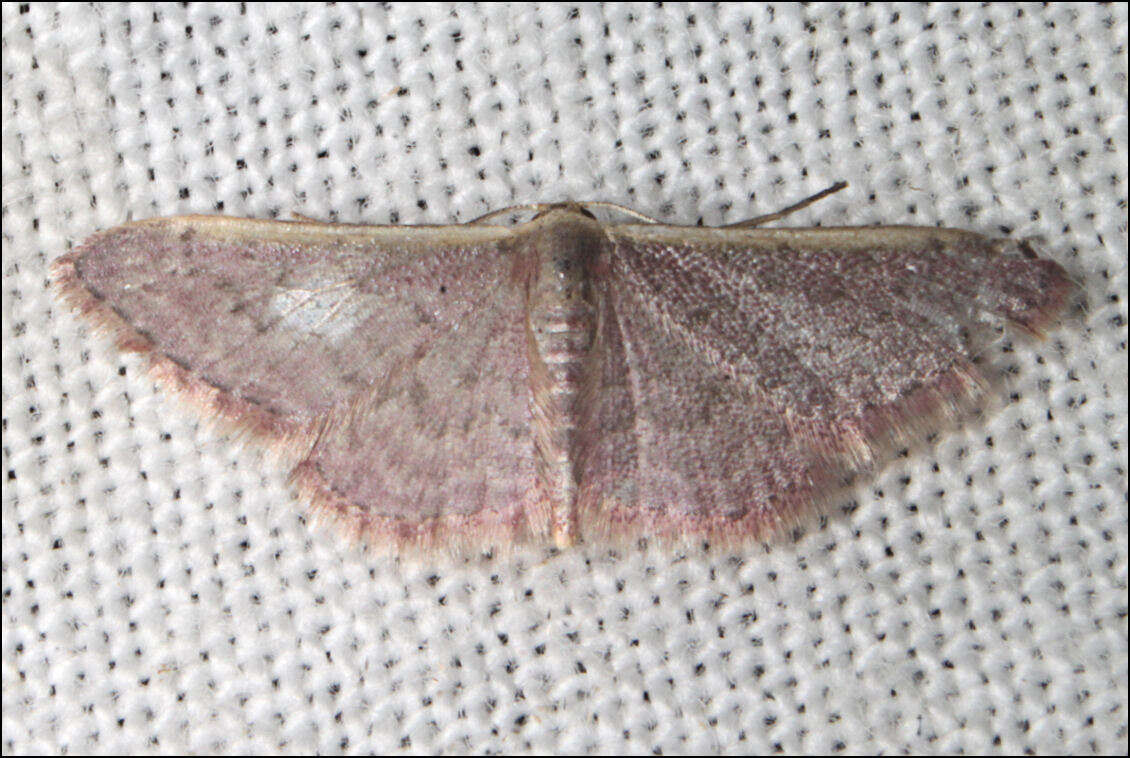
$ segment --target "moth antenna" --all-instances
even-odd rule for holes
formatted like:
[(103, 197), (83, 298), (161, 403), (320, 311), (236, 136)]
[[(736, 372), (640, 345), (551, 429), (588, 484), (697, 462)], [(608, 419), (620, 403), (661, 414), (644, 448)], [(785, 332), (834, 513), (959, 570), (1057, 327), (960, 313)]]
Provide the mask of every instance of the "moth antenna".
[(328, 224), (333, 223), (292, 211), (290, 215), (294, 221), (306, 223), (321, 224)]
[(544, 210), (556, 204), (550, 203), (533, 203), (509, 206), (489, 212), (466, 222), (466, 225), (471, 225), (480, 224), (494, 217), (519, 211), (531, 211), (536, 212)]
[(575, 203), (541, 203), (510, 206), (493, 211), (466, 222), (468, 225), (479, 224), (493, 217), (517, 211), (528, 211), (537, 212), (564, 205), (576, 205), (585, 208), (598, 208), (615, 210), (647, 223), (658, 224), (664, 223), (662, 221), (622, 205), (606, 201), (582, 201)]
[(625, 214), (648, 223), (657, 224), (664, 223), (660, 220), (619, 204), (607, 201), (583, 201), (578, 204), (587, 207), (596, 207), (618, 211)]
[(847, 187), (848, 183), (844, 181), (840, 181), (827, 188), (795, 204), (773, 213), (756, 217), (724, 226), (719, 228), (750, 228), (783, 218)]

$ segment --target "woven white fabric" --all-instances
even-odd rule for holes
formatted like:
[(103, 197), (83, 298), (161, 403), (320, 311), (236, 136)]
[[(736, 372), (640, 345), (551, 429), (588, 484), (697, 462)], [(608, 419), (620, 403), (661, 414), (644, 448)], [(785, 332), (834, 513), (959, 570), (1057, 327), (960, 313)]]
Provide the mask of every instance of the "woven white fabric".
[[(3, 4), (3, 748), (6, 753), (63, 752), (805, 752), (1124, 753), (1127, 749), (1127, 12), (1125, 6), (543, 6), (61, 5)], [(778, 209), (843, 178), (851, 187), (783, 224), (925, 224), (1047, 239), (1043, 250), (1082, 282), (1089, 306), (1042, 343), (1007, 337), (990, 357), (1007, 369), (998, 412), (900, 460), (799, 534), (741, 551), (579, 548), (559, 554), (380, 560), (344, 542), (332, 527), (311, 523), (270, 459), (209, 427), (58, 302), (48, 287), (48, 264), (93, 231), (139, 217), (195, 213), (393, 223), (454, 223), (509, 204), (562, 199), (608, 199), (673, 222), (719, 224)]]

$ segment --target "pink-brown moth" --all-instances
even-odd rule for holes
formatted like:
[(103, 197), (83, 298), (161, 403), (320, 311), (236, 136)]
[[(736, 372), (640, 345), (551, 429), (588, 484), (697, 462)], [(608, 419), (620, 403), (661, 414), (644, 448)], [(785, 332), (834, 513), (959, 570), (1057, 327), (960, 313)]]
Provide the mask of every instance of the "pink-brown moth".
[(270, 444), (292, 468), (292, 480), (312, 507), (372, 546), (479, 547), (547, 539), (559, 546), (640, 537), (737, 541), (764, 538), (877, 466), (916, 436), (952, 423), (984, 400), (989, 384), (973, 360), (984, 347), (983, 327), (1008, 324), (1039, 337), (1067, 305), (1075, 288), (1059, 264), (1036, 257), (1028, 243), (951, 229), (909, 227), (755, 228), (805, 204), (725, 228), (598, 222), (583, 204), (536, 206), (537, 216), (521, 225), (369, 226), (191, 216), (143, 220), (96, 234), (54, 265), (64, 298), (127, 351), (143, 353), (153, 374), (215, 417)]

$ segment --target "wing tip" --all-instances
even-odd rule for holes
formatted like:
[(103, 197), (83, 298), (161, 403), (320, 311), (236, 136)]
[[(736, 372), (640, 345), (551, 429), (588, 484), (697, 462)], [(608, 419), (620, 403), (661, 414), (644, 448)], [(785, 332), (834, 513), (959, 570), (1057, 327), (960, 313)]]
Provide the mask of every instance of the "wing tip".
[(309, 430), (279, 417), (249, 402), (232, 397), (158, 351), (152, 340), (129, 324), (127, 320), (86, 285), (79, 271), (77, 261), (92, 248), (84, 245), (61, 257), (52, 264), (53, 285), (59, 298), (74, 311), (80, 314), (93, 331), (108, 338), (120, 352), (139, 355), (143, 360), (146, 373), (164, 389), (172, 390), (169, 394), (191, 407), (210, 425), (236, 437), (263, 441), (270, 452), (284, 459), (300, 454), (308, 447), (310, 434)]

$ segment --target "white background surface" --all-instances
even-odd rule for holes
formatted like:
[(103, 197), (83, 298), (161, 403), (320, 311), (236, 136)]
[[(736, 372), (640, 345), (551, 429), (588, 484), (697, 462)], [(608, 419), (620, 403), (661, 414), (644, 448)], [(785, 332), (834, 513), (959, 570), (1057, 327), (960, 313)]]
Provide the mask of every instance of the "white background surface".
[[(1124, 753), (1127, 748), (1127, 19), (1125, 6), (613, 6), (153, 6), (5, 5), (3, 9), (3, 738), (4, 752), (762, 752)], [(1044, 235), (1044, 249), (1084, 285), (1090, 308), (1041, 344), (1008, 339), (993, 358), (1009, 368), (999, 413), (897, 463), (799, 534), (732, 554), (706, 549), (674, 554), (652, 547), (475, 557), (463, 562), (374, 559), (310, 522), (269, 460), (210, 429), (59, 304), (48, 288), (48, 264), (93, 231), (148, 216), (196, 213), (406, 223), (463, 221), (506, 204), (565, 199), (609, 199), (674, 222), (726, 223), (782, 207), (841, 178), (852, 186), (786, 223), (950, 225), (993, 234)]]

